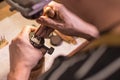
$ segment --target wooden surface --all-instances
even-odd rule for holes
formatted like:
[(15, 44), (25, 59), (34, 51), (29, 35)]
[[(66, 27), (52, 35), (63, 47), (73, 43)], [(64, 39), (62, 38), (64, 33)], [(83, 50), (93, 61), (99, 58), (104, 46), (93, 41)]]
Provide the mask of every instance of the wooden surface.
[(7, 17), (8, 17), (14, 14), (15, 12), (16, 11), (12, 12), (9, 10), (10, 6), (5, 2), (4, 1), (0, 3), (0, 21)]

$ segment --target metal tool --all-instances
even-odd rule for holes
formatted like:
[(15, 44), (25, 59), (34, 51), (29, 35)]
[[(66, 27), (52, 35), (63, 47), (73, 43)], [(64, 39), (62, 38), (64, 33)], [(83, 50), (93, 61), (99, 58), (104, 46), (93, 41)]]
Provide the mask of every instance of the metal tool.
[(6, 2), (12, 7), (10, 9), (11, 11), (16, 10), (20, 12), (24, 17), (31, 19), (35, 19), (42, 15), (43, 9), (43, 7), (49, 3), (49, 2), (53, 0), (6, 0)]
[(43, 37), (35, 36), (35, 33), (32, 33), (31, 31), (30, 36), (30, 41), (32, 45), (36, 48), (40, 49), (41, 47), (46, 49), (48, 54), (52, 55), (51, 54), (53, 53), (54, 49), (53, 47), (48, 48), (48, 47), (44, 45), (45, 41)]
[[(7, 2), (11, 7), (10, 9), (11, 11), (16, 10), (20, 12), (25, 18), (30, 19), (35, 19), (39, 17), (43, 14), (43, 7), (49, 3), (49, 2), (53, 0), (6, 0)], [(35, 33), (30, 37), (30, 41), (33, 46), (37, 48), (39, 48), (43, 47), (47, 50), (49, 54), (52, 54), (54, 50), (54, 48), (53, 47), (49, 48), (44, 45), (45, 41), (44, 39), (46, 34), (49, 35), (51, 31), (49, 33), (48, 29), (50, 28), (41, 26), (40, 27), (36, 32), (37, 33)]]

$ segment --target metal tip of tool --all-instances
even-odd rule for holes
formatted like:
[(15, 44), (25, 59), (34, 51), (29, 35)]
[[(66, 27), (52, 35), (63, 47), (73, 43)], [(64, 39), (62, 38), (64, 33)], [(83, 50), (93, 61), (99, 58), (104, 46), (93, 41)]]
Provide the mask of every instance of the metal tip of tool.
[(16, 9), (13, 7), (12, 7), (8, 10), (13, 11)]

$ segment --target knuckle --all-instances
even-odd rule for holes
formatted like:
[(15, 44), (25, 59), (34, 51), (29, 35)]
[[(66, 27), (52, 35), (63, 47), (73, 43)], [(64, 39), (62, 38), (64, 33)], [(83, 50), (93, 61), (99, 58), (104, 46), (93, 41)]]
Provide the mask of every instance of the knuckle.
[(21, 43), (22, 41), (22, 37), (20, 36), (17, 37), (12, 40), (12, 43)]
[(55, 7), (60, 11), (62, 10), (63, 6), (64, 5), (60, 4)]
[(56, 28), (61, 30), (64, 29), (65, 25), (64, 24), (60, 24), (56, 23), (55, 26), (58, 26)]

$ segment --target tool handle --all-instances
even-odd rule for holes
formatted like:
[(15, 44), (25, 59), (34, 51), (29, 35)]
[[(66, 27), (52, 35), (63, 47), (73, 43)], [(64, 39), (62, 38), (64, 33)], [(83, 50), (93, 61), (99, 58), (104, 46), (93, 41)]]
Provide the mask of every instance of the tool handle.
[[(47, 26), (41, 24), (37, 31), (36, 30), (35, 36), (38, 37), (36, 36), (41, 37), (45, 38), (48, 37), (50, 33), (54, 31), (55, 30)], [(49, 7), (46, 7), (45, 11), (44, 11), (43, 15), (51, 18), (54, 18), (55, 14), (53, 10)]]

